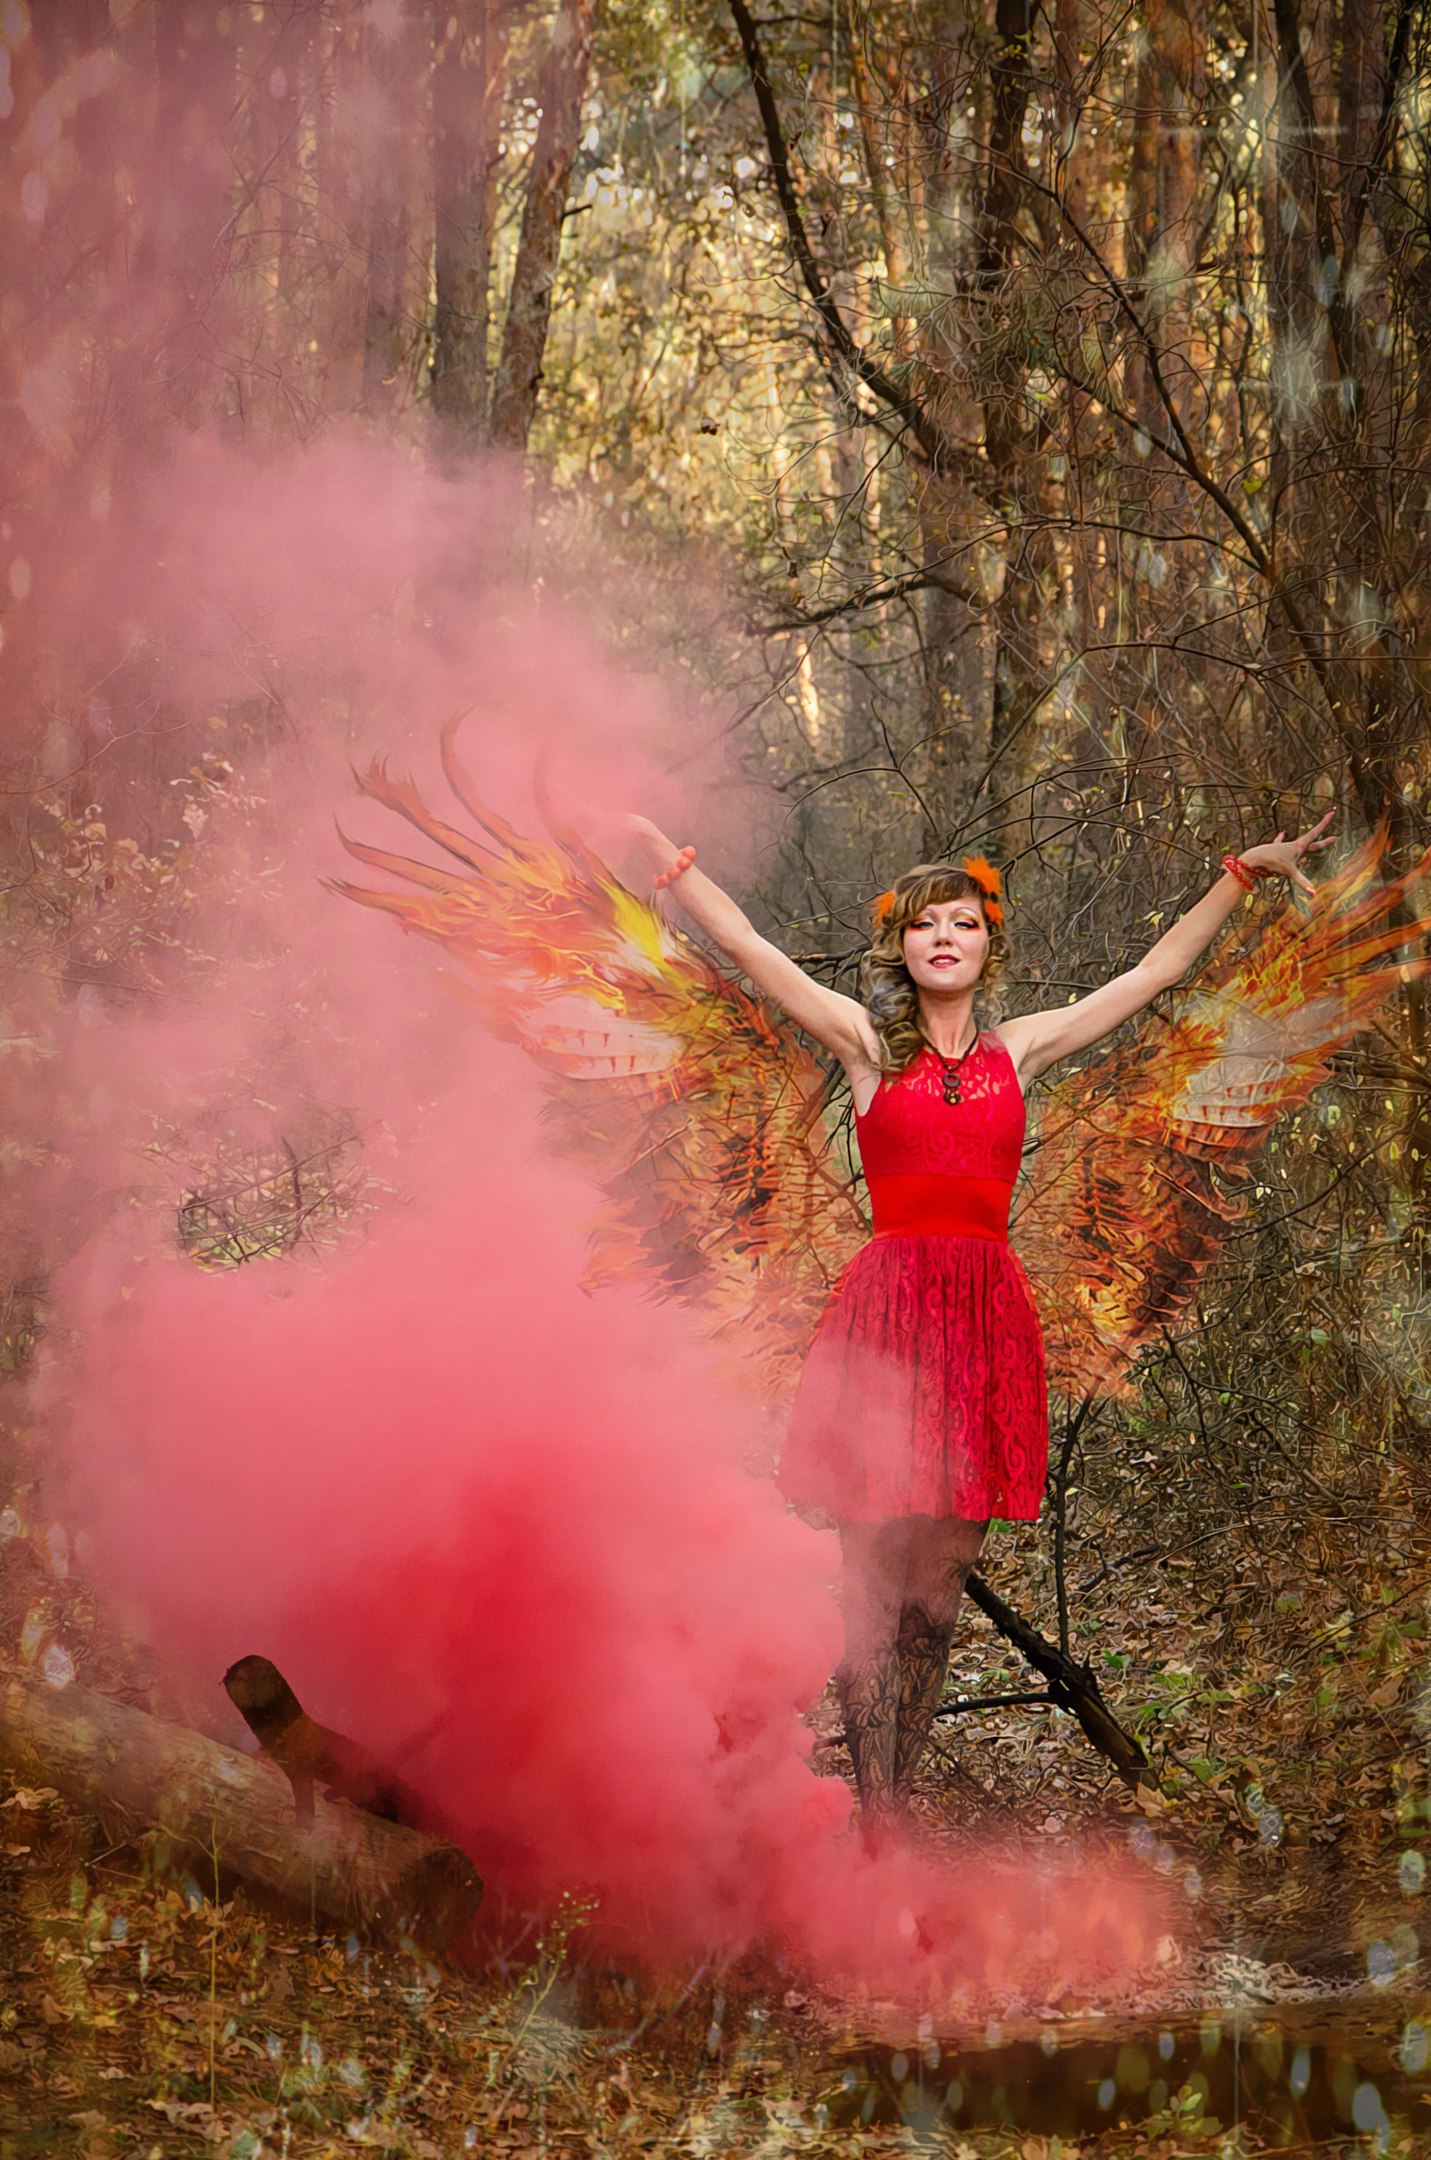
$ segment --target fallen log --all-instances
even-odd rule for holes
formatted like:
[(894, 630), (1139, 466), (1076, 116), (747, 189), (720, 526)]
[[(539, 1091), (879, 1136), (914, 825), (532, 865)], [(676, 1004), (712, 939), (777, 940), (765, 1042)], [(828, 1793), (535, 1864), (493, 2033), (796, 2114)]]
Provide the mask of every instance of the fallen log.
[(342, 1803), (317, 1802), (312, 1824), (297, 1822), (290, 1784), (279, 1770), (194, 1733), (75, 1686), (59, 1690), (0, 1677), (0, 1762), (30, 1781), (47, 1783), (127, 1831), (155, 1828), (211, 1863), (338, 1925), (369, 1931), (408, 1934), (429, 1948), (442, 1948), (471, 1920), (482, 1898), (482, 1882), (467, 1856), (451, 1845)]
[(1113, 1763), (1122, 1779), (1136, 1790), (1149, 1762), (1140, 1742), (1120, 1725), (1106, 1704), (1090, 1665), (1073, 1660), (1003, 1601), (976, 1572), (969, 1574), (965, 1594), (1048, 1683), (1048, 1700), (1072, 1712), (1092, 1745)]

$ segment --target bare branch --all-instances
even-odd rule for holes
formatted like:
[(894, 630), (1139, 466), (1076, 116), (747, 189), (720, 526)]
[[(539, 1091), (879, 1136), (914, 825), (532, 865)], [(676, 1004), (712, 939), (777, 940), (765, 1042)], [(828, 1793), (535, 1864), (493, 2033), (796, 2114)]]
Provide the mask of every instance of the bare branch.
[(855, 376), (899, 416), (928, 459), (935, 463), (950, 445), (919, 402), (868, 359), (841, 314), (811, 246), (798, 199), (778, 107), (772, 91), (756, 27), (745, 0), (729, 0), (759, 110), (775, 187), (795, 261), (835, 352)]

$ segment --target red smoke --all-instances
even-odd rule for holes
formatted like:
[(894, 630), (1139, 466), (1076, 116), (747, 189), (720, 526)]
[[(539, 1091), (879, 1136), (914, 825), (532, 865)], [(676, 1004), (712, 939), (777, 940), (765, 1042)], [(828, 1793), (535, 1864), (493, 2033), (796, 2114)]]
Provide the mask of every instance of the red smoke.
[[(206, 1274), (172, 1252), (173, 1189), (118, 1217), (69, 1272), (50, 1364), (55, 1395), (67, 1397), (74, 1505), (92, 1533), (96, 1570), (176, 1664), (210, 1682), (250, 1650), (275, 1657), (317, 1715), (384, 1751), (422, 1738), (405, 1770), (478, 1850), (492, 1832), (530, 1847), (541, 1890), (597, 1885), (606, 1937), (669, 1959), (775, 1939), (831, 1979), (939, 2002), (953, 1986), (1046, 1988), (1111, 1975), (1147, 1950), (1147, 1924), (1128, 1890), (983, 1870), (975, 1884), (906, 1857), (868, 1862), (849, 1833), (845, 1786), (812, 1775), (800, 1710), (817, 1696), (838, 1654), (834, 1540), (785, 1514), (772, 1488), (739, 1467), (754, 1439), (748, 1381), (638, 1288), (589, 1297), (577, 1288), (590, 1192), (542, 1154), (537, 1076), (433, 987), (434, 958), (320, 889), (337, 849), (317, 811), (354, 812), (330, 735), (364, 714), (364, 749), (386, 747), (406, 682), (406, 724), (420, 735), (463, 690), (481, 696), (469, 736), (485, 772), (518, 773), (538, 740), (587, 786), (613, 757), (619, 784), (643, 791), (642, 729), (658, 743), (667, 712), (601, 657), (571, 614), (534, 619), (499, 577), (509, 497), (478, 480), (432, 483), (379, 449), (343, 444), (258, 476), (199, 446), (170, 473), (119, 587), (121, 606), (164, 629), (169, 702), (192, 714), (226, 693), (261, 644), (301, 725), (301, 755), (271, 760), (260, 826), (277, 858), (277, 901), (254, 860), (231, 890), (225, 961), (211, 987), (173, 1018), (76, 1031), (66, 1069), (103, 1085), (101, 1153), (136, 1160), (151, 1109), (263, 1130), (300, 1097), (344, 1102), (374, 1139), (394, 1198), (332, 1251)], [(393, 636), (393, 595), (417, 582), (431, 595), (421, 617)], [(173, 558), (156, 581), (149, 551), (162, 524)], [(471, 547), (479, 570), (462, 582), (451, 567)]]
[(520, 1062), (484, 1049), (445, 1101), (441, 1136), (423, 1144), (407, 1204), (337, 1258), (206, 1274), (171, 1256), (132, 1261), (133, 1236), (110, 1236), (69, 1286), (88, 1341), (74, 1393), (81, 1488), (101, 1576), (125, 1593), (164, 1652), (214, 1684), (230, 1659), (255, 1648), (274, 1657), (317, 1713), (386, 1753), (424, 1735), (406, 1770), (480, 1854), (494, 1832), (533, 1850), (539, 1890), (596, 1885), (607, 1939), (665, 1959), (777, 1940), (826, 1980), (939, 2002), (951, 1988), (1039, 1988), (1110, 1977), (1147, 1947), (1139, 1912), (1116, 1888), (984, 1871), (972, 1882), (909, 1859), (865, 1860), (848, 1832), (847, 1789), (812, 1775), (799, 1710), (817, 1696), (838, 1653), (833, 1540), (799, 1523), (736, 1459), (750, 1439), (748, 1396), (677, 1315), (623, 1291), (589, 1298), (576, 1288), (583, 1194), (540, 1157)]
[[(1046, 1991), (1115, 1977), (1146, 1954), (1152, 1924), (1136, 1885), (982, 1868), (973, 1880), (906, 1857), (869, 1862), (849, 1834), (845, 1786), (812, 1776), (799, 1710), (817, 1695), (838, 1653), (833, 1540), (802, 1525), (738, 1465), (755, 1437), (748, 1385), (670, 1308), (577, 1290), (589, 1193), (541, 1153), (535, 1076), (435, 986), (434, 958), (320, 889), (341, 864), (330, 820), (366, 830), (345, 767), (377, 752), (431, 781), (437, 724), (474, 705), (463, 755), (504, 810), (523, 820), (538, 756), (570, 793), (660, 816), (720, 873), (720, 816), (748, 836), (754, 809), (691, 745), (720, 732), (631, 648), (638, 609), (603, 565), (600, 617), (554, 589), (561, 550), (509, 471), (435, 472), (404, 444), (323, 424), (341, 402), (324, 352), (274, 351), (267, 209), (235, 215), (225, 126), (237, 103), (231, 10), (169, 10), (172, 53), (139, 48), (147, 10), (132, 11), (102, 57), (70, 53), (67, 14), (53, 83), (19, 9), (3, 13), (1, 257), (7, 272), (0, 433), (13, 488), (0, 571), (10, 604), (3, 658), (32, 769), (154, 855), (197, 832), (180, 869), (208, 886), (166, 997), (97, 937), (90, 972), (37, 1005), (35, 1066), (5, 1095), (12, 1140), (60, 1139), (25, 1193), (37, 1253), (67, 1255), (42, 1377), (57, 1449), (64, 1429), (68, 1509), (91, 1538), (95, 1578), (224, 1715), (221, 1672), (249, 1651), (275, 1657), (316, 1715), (383, 1751), (420, 1741), (405, 1772), (480, 1849), (497, 1831), (531, 1849), (538, 1890), (598, 1886), (604, 1937), (667, 1960), (775, 1941), (830, 1980), (940, 2007), (954, 1988)], [(175, 1217), (195, 1157), (229, 1143), (274, 1152), (314, 1104), (342, 1110), (389, 1195), (333, 1245), (206, 1275), (176, 1252)], [(371, 172), (421, 120), (401, 102), (390, 8), (372, 17), (377, 63), (334, 107), (335, 183)], [(181, 795), (206, 752), (230, 760), (231, 786)], [(259, 86), (275, 108), (290, 94), (279, 53)], [(330, 203), (312, 257), (326, 262), (343, 222)], [(297, 413), (321, 439), (292, 448)]]
[[(437, 1726), (407, 1768), (463, 1834), (505, 1833), (534, 1849), (543, 1886), (599, 1885), (609, 1936), (670, 1957), (778, 1938), (832, 1980), (924, 1991), (931, 1982), (1019, 1986), (1028, 1968), (1083, 1980), (1141, 1947), (1137, 1917), (1052, 1883), (943, 1880), (928, 1864), (864, 1861), (848, 1836), (845, 1786), (811, 1776), (798, 1710), (817, 1695), (839, 1650), (829, 1585), (834, 1542), (784, 1513), (772, 1489), (737, 1467), (750, 1411), (710, 1352), (692, 1343), (678, 1317), (622, 1292), (589, 1299), (573, 1286), (579, 1248), (567, 1179), (535, 1160), (516, 1068), (505, 1059), (472, 1076), (465, 1118), (452, 1100), (447, 1143), (422, 1165), (426, 1194), (333, 1264), (207, 1276), (172, 1258), (132, 1268), (111, 1248), (74, 1289), (90, 1338), (78, 1392), (86, 1491), (103, 1573), (128, 1589), (160, 1644), (213, 1678), (249, 1648), (271, 1653), (321, 1715), (385, 1751)], [(920, 1913), (927, 1945), (910, 1934), (910, 1908)]]

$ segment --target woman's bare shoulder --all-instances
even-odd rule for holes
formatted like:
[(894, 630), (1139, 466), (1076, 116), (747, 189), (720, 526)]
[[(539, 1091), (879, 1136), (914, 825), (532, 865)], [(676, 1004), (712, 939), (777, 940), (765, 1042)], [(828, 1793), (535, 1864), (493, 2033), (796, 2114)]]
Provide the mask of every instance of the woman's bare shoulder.
[(1029, 1017), (1001, 1017), (986, 1024), (984, 1031), (987, 1036), (1002, 1047), (1016, 1063), (1025, 1055), (1035, 1039), (1036, 1029)]
[(1020, 1019), (1001, 1018), (985, 1025), (982, 1031), (986, 1039), (1007, 1055), (1014, 1069), (1015, 1077), (1021, 1092), (1025, 1091), (1026, 1076), (1025, 1065), (1032, 1046), (1032, 1035)]

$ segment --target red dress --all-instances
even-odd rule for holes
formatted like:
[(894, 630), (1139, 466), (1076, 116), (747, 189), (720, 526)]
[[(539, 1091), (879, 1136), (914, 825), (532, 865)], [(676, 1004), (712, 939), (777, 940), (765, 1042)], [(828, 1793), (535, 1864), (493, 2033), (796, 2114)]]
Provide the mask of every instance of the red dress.
[(929, 1049), (879, 1091), (857, 1126), (875, 1233), (845, 1269), (824, 1312), (805, 1362), (777, 1482), (789, 1498), (845, 1521), (871, 1521), (907, 1515), (1016, 1520), (1037, 1517), (1048, 1467), (1048, 1417), (1043, 1342), (1024, 1270), (1007, 1243), (1009, 1205), (1021, 1158), (1027, 1115), (1011, 1057), (997, 1035), (984, 1032), (960, 1068), (960, 1103), (945, 1102), (943, 1066)]

